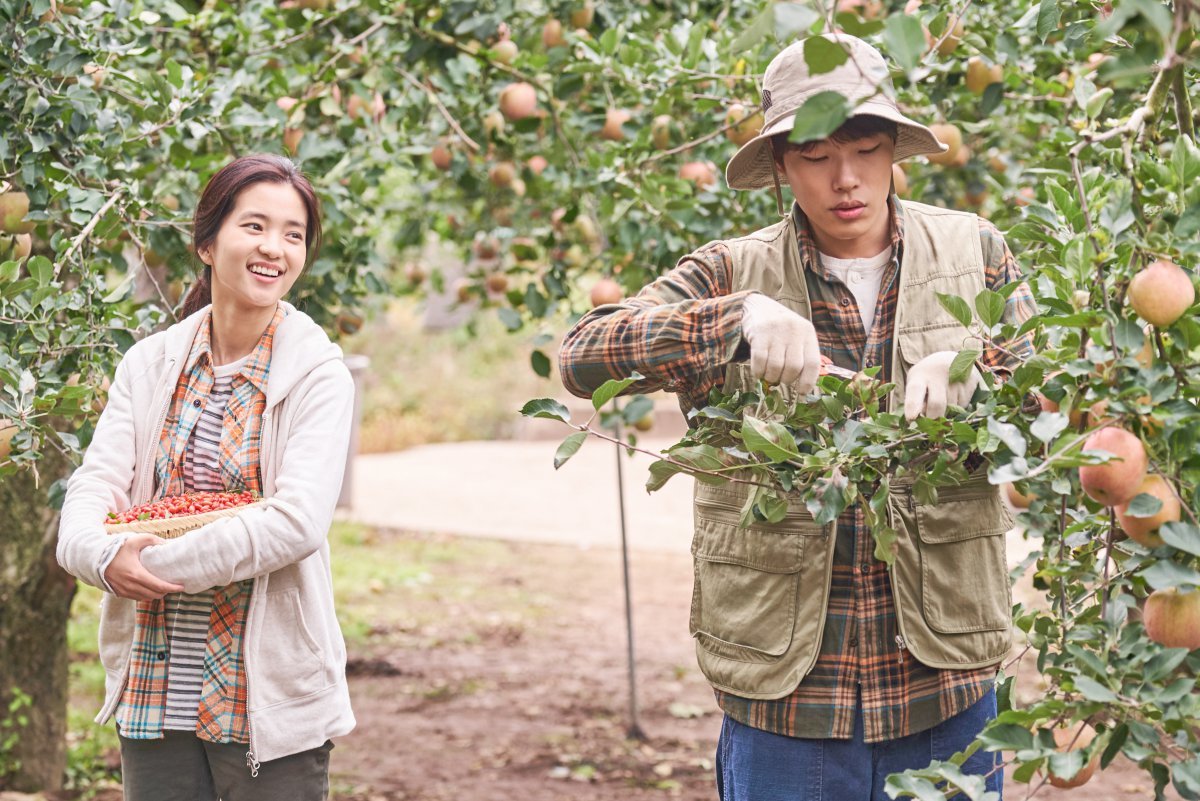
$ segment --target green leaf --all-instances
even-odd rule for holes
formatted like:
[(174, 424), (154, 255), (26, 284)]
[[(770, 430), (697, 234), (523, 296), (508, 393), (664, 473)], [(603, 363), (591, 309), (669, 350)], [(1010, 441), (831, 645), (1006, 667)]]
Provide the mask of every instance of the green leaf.
[(770, 523), (779, 523), (785, 518), (788, 510), (788, 502), (783, 498), (775, 494), (764, 493), (760, 495), (756, 505), (759, 512), (766, 521)]
[(592, 405), (597, 411), (627, 388), (645, 377), (635, 372), (630, 378), (609, 380), (600, 386), (592, 395)]
[(1004, 96), (1005, 87), (1003, 81), (1000, 81), (990, 84), (986, 87), (980, 101), (980, 114), (985, 117), (990, 115), (999, 105)]
[(1033, 747), (1033, 735), (1027, 728), (1011, 723), (989, 725), (979, 736), (985, 747), (994, 750), (1025, 750)]
[(1113, 97), (1114, 92), (1111, 87), (1103, 87), (1097, 91), (1088, 99), (1085, 111), (1089, 119), (1096, 119), (1100, 114), (1109, 100)]
[(1165, 543), (1175, 548), (1194, 555), (1200, 556), (1200, 527), (1186, 522), (1177, 521), (1166, 523), (1159, 528), (1159, 534)]
[(1070, 424), (1069, 416), (1060, 412), (1050, 412), (1042, 411), (1030, 427), (1030, 433), (1043, 443), (1050, 443), (1060, 434), (1068, 428)]
[[(727, 465), (721, 457), (721, 452), (709, 445), (696, 445), (669, 450), (670, 457), (694, 469), (710, 471), (719, 470)], [(717, 484), (726, 483), (724, 479), (708, 476), (698, 475), (696, 479)]]
[(893, 798), (904, 797), (910, 797), (925, 801), (945, 801), (946, 795), (927, 779), (909, 775), (909, 772), (888, 775), (886, 782), (888, 795)]
[(572, 457), (577, 453), (588, 436), (586, 432), (575, 432), (569, 436), (561, 443), (556, 452), (554, 458), (554, 466), (556, 470), (560, 468)]
[(789, 136), (789, 142), (801, 144), (826, 138), (839, 128), (849, 116), (850, 110), (845, 97), (838, 92), (825, 90), (810, 96), (796, 112), (794, 127)]
[(549, 378), (551, 367), (550, 359), (540, 350), (535, 350), (531, 352), (530, 361), (531, 367), (536, 374), (544, 378)]
[(780, 423), (764, 421), (748, 415), (743, 422), (741, 433), (744, 444), (751, 453), (760, 453), (773, 462), (779, 462), (800, 458), (793, 436)]
[[(1200, 587), (1200, 572), (1174, 562), (1166, 560), (1160, 560), (1141, 571), (1141, 575), (1153, 589), (1163, 589), (1188, 585)], [(1159, 533), (1163, 533), (1161, 528)]]
[(814, 494), (806, 501), (806, 507), (813, 516), (816, 523), (823, 526), (835, 521), (846, 508), (845, 488), (846, 482), (844, 478), (839, 481), (829, 477), (823, 477), (816, 482)]
[(520, 409), (520, 414), (527, 417), (559, 420), (564, 423), (570, 423), (570, 413), (566, 406), (560, 402), (552, 399), (543, 398), (529, 401)]
[(1005, 423), (993, 417), (988, 417), (987, 431), (997, 437), (1017, 456), (1024, 456), (1027, 449), (1027, 443), (1019, 428), (1013, 424)]
[(1109, 197), (1109, 202), (1101, 209), (1100, 220), (1102, 226), (1113, 239), (1136, 221), (1132, 206), (1132, 189), (1128, 181), (1121, 180), (1115, 183)]
[(975, 298), (975, 307), (981, 320), (986, 327), (990, 328), (996, 325), (1001, 321), (1005, 308), (1005, 301), (1002, 295), (984, 288)]
[(970, 348), (959, 351), (951, 364), (949, 374), (949, 381), (952, 383), (964, 383), (968, 378), (972, 369), (981, 355), (980, 349)]
[(645, 395), (634, 395), (621, 407), (621, 418), (626, 424), (633, 425), (654, 412), (654, 403), (652, 399)]
[(973, 318), (970, 308), (964, 299), (958, 296), (941, 293), (937, 293), (937, 298), (939, 302), (959, 323), (965, 327), (970, 327)]
[(1154, 496), (1147, 493), (1138, 493), (1129, 503), (1124, 513), (1128, 516), (1135, 517), (1150, 517), (1158, 513), (1162, 508), (1162, 501)]
[(758, 45), (773, 33), (775, 26), (775, 4), (771, 3), (761, 12), (752, 21), (730, 45), (731, 51), (736, 54), (750, 49)]
[(1074, 749), (1066, 752), (1057, 752), (1051, 755), (1048, 761), (1051, 772), (1060, 779), (1067, 780), (1074, 777), (1084, 766), (1083, 753), (1080, 749)]
[(776, 39), (782, 42), (791, 40), (800, 32), (808, 29), (819, 18), (819, 14), (807, 4), (788, 2), (770, 3), (764, 15), (773, 12)]
[(1037, 26), (1037, 34), (1040, 40), (1044, 43), (1051, 33), (1057, 29), (1060, 21), (1061, 15), (1057, 0), (1041, 0), (1038, 13)]
[(1111, 690), (1093, 679), (1083, 676), (1074, 676), (1073, 681), (1077, 689), (1087, 700), (1105, 703), (1117, 702), (1118, 698)]
[(666, 461), (660, 460), (652, 463), (649, 468), (649, 477), (645, 485), (647, 492), (653, 492), (663, 487), (670, 478), (684, 470), (682, 466)]
[(497, 313), (502, 322), (509, 331), (517, 331), (522, 327), (523, 321), (520, 313), (511, 307), (506, 306), (500, 308)]
[(906, 71), (914, 69), (924, 54), (926, 46), (923, 29), (920, 21), (915, 15), (903, 14), (890, 14), (885, 21), (884, 42), (889, 55)]
[(1189, 653), (1187, 648), (1171, 648), (1158, 653), (1147, 662), (1143, 670), (1143, 678), (1149, 682), (1155, 682), (1168, 676), (1185, 660)]
[(1117, 755), (1128, 738), (1129, 734), (1129, 727), (1124, 723), (1120, 723), (1114, 730), (1110, 740), (1105, 749), (1101, 757), (1100, 766), (1102, 771), (1108, 767), (1108, 766)]
[(804, 51), (804, 57), (811, 74), (816, 75), (827, 73), (832, 71), (843, 64), (848, 60), (848, 54), (844, 45), (836, 41), (818, 36), (814, 36), (805, 40)]
[(49, 259), (44, 256), (38, 255), (30, 258), (27, 263), (27, 268), (31, 277), (36, 280), (40, 287), (44, 287), (48, 285), (53, 277), (54, 271), (53, 264)]

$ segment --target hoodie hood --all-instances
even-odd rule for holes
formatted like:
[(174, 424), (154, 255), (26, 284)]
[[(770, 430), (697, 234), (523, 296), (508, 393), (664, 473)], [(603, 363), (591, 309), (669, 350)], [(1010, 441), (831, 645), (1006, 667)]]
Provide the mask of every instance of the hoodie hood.
[[(329, 361), (341, 361), (343, 357), (342, 349), (331, 341), (325, 331), (306, 314), (285, 301), (279, 301), (287, 314), (276, 328), (266, 392), (267, 408), (273, 407), (284, 399), (295, 386), (314, 370)], [(167, 338), (165, 356), (175, 360), (175, 374), (179, 373), (201, 323), (211, 307), (207, 305), (164, 332)]]

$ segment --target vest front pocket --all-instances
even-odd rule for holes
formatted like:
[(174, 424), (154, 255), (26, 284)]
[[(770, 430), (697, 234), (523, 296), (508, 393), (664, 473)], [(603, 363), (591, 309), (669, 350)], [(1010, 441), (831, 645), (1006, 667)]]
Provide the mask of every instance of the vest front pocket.
[(1011, 625), (1011, 590), (1008, 577), (1004, 537), (1009, 525), (1009, 519), (993, 487), (980, 492), (958, 494), (945, 489), (937, 505), (915, 505), (915, 519), (920, 546), (922, 611), (929, 628), (944, 635), (1008, 629)]
[[(740, 511), (737, 505), (698, 501), (696, 508), (696, 527), (692, 550), (694, 558), (695, 580), (690, 618), (690, 631), (703, 648), (728, 659), (755, 662), (769, 661), (784, 654), (791, 644), (796, 620), (800, 573), (803, 564), (806, 536), (797, 529), (803, 525), (793, 515), (778, 524), (766, 524), (742, 528), (737, 522)], [(810, 533), (820, 534), (822, 529), (809, 519)]]

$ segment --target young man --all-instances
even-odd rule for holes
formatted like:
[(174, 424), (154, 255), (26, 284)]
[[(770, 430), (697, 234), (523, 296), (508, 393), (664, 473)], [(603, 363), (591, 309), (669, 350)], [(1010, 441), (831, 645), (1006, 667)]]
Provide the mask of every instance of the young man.
[[(797, 201), (784, 220), (741, 238), (709, 243), (627, 302), (595, 308), (568, 333), (559, 357), (565, 385), (584, 397), (605, 381), (638, 372), (648, 377), (632, 389), (676, 391), (684, 410), (705, 405), (710, 388), (748, 388), (761, 378), (802, 395), (812, 391), (823, 357), (850, 371), (879, 366), (882, 378), (899, 384), (890, 402), (909, 417), (944, 415), (947, 403), (966, 404), (986, 369), (1004, 378), (1031, 349), (1027, 339), (985, 350), (967, 382), (950, 383), (949, 365), (970, 334), (937, 303), (937, 291), (966, 297), (1019, 280), (1019, 269), (998, 230), (977, 216), (899, 200), (890, 192), (893, 161), (945, 150), (928, 129), (904, 116), (891, 99), (887, 65), (876, 50), (855, 37), (836, 35), (850, 58), (831, 73), (810, 75), (800, 41), (771, 61), (763, 80), (764, 131), (740, 149), (727, 166), (728, 185), (736, 189), (775, 188), (781, 209), (780, 174)], [(1010, 519), (982, 470), (963, 485), (941, 489), (936, 507), (916, 502), (909, 486), (892, 486), (889, 508), (900, 539), (894, 568), (874, 559), (872, 541), (860, 508), (847, 509), (834, 526), (819, 527), (799, 504), (780, 525), (738, 528), (742, 490), (696, 483), (695, 583), (690, 623), (699, 662), (725, 714), (717, 755), (717, 785), (722, 801), (865, 801), (883, 798), (886, 775), (948, 757), (968, 744), (997, 710), (993, 685), (997, 665), (1010, 648), (1010, 598), (1003, 539)], [(787, 142), (797, 110), (816, 92), (833, 89), (850, 98), (853, 116), (828, 139), (803, 145)], [(998, 792), (1003, 781), (995, 754), (979, 751), (964, 766)], [(1025, 286), (1010, 295), (1005, 314), (1007, 321), (1025, 320), (1034, 308)]]

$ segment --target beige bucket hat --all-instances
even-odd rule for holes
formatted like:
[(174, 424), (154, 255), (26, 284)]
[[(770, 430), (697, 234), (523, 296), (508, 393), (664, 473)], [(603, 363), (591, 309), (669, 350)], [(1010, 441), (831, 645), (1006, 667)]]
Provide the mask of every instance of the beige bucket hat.
[(760, 134), (740, 148), (726, 166), (727, 185), (735, 189), (756, 189), (775, 186), (773, 159), (769, 140), (772, 135), (792, 130), (797, 110), (812, 96), (823, 91), (836, 91), (845, 96), (852, 108), (850, 116), (873, 115), (896, 122), (898, 130), (894, 160), (899, 161), (917, 155), (945, 152), (947, 146), (939, 142), (931, 130), (902, 114), (892, 97), (893, 91), (887, 64), (879, 51), (859, 38), (843, 33), (821, 35), (825, 39), (841, 43), (847, 51), (848, 59), (833, 71), (812, 75), (804, 58), (805, 40), (791, 44), (772, 59), (764, 75), (762, 98), (764, 125)]

